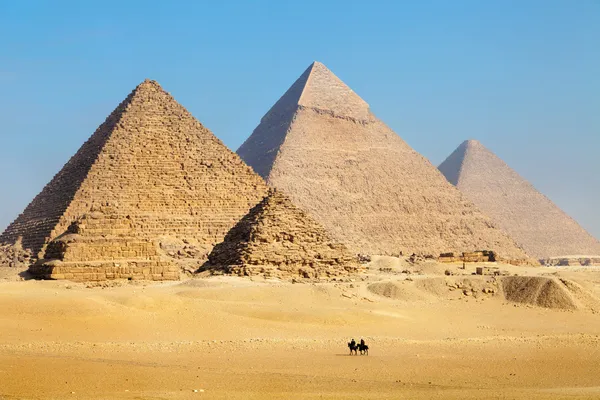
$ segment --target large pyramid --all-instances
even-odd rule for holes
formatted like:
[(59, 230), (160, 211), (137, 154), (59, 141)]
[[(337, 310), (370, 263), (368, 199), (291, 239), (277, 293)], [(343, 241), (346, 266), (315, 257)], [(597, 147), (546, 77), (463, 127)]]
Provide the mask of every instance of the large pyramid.
[(326, 227), (335, 239), (348, 244), (354, 251), (375, 254), (413, 253), (438, 254), (444, 252), (460, 252), (481, 249), (495, 250), (502, 258), (526, 258), (525, 253), (443, 177), (437, 168), (411, 148), (396, 134), (370, 112), (368, 104), (356, 94), (322, 64), (315, 62), (299, 78), (262, 119), (258, 127), (238, 150), (238, 154), (271, 185), (284, 191), (296, 205), (300, 206)]
[(477, 141), (469, 140), (462, 143), (438, 168), (445, 175), (449, 182), (456, 186), (471, 200), (524, 248), (528, 254), (537, 258), (544, 258), (575, 255), (592, 256), (600, 255), (600, 242), (589, 234), (571, 218), (494, 154)]
[(39, 258), (56, 259), (62, 262), (45, 272), (58, 277), (73, 278), (72, 273), (83, 273), (81, 267), (86, 267), (86, 276), (75, 276), (81, 279), (138, 275), (159, 277), (167, 264), (161, 256), (159, 245), (162, 240), (180, 240), (197, 245), (207, 255), (215, 244), (221, 242), (231, 227), (265, 196), (267, 187), (263, 180), (155, 82), (147, 79), (132, 91), (52, 180), (0, 237), (0, 243), (15, 243), (21, 236), (23, 247), (31, 249)]
[(223, 242), (215, 246), (209, 257), (209, 264), (219, 267), (230, 273), (242, 275), (261, 275), (277, 277), (325, 278), (343, 276), (358, 269), (357, 258), (342, 244), (334, 242), (323, 227), (295, 205), (279, 191), (271, 190), (269, 194), (232, 228)]

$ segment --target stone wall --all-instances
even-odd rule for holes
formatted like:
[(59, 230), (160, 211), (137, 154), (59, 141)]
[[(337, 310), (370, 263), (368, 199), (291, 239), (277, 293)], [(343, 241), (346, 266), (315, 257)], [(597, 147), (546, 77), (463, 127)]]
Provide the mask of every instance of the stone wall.
[(52, 279), (67, 279), (76, 281), (118, 279), (179, 280), (179, 268), (160, 251), (159, 243), (136, 234), (133, 218), (120, 216), (113, 213), (95, 212), (83, 216), (78, 220), (71, 224), (67, 231), (48, 244), (45, 254), (46, 258), (39, 261), (29, 269), (34, 275)]
[(132, 260), (117, 262), (79, 262), (64, 263), (56, 260), (48, 263), (34, 265), (30, 268), (30, 272), (36, 276), (47, 279), (64, 279), (78, 282), (91, 281), (100, 281), (118, 279), (163, 281), (164, 280), (179, 280), (180, 276), (179, 268), (166, 261), (154, 261)]
[(545, 259), (541, 260), (541, 264), (545, 266), (600, 266), (600, 257), (568, 257), (570, 258), (562, 257), (553, 258)]

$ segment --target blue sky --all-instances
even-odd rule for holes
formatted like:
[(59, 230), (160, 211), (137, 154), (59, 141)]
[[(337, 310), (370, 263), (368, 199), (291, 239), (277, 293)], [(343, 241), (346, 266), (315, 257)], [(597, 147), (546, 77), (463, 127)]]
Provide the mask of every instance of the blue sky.
[(262, 116), (314, 59), (324, 63), (371, 105), (372, 110), (406, 141), (437, 165), (465, 139), (479, 139), (595, 235), (600, 238), (600, 0), (490, 0), (354, 1), (350, 0), (260, 1), (0, 1), (0, 230), (13, 220), (125, 96), (146, 77), (156, 80), (232, 149), (236, 149), (256, 126)]

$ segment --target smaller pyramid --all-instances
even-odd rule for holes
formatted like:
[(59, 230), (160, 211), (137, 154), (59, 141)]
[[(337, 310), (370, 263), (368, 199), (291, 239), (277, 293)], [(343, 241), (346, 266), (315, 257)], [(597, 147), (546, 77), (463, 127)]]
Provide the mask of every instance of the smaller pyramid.
[(209, 256), (208, 266), (221, 269), (228, 273), (243, 275), (264, 275), (268, 277), (288, 278), (295, 277), (318, 279), (347, 275), (358, 270), (357, 258), (344, 245), (333, 241), (322, 226), (293, 204), (290, 199), (279, 191), (272, 189), (262, 201), (249, 211), (227, 234), (223, 242), (215, 246)]
[(469, 140), (462, 143), (438, 168), (449, 181), (460, 190), (501, 228), (506, 232), (530, 255), (539, 259), (566, 256), (600, 256), (600, 242), (586, 231), (581, 226), (493, 153), (476, 140)]

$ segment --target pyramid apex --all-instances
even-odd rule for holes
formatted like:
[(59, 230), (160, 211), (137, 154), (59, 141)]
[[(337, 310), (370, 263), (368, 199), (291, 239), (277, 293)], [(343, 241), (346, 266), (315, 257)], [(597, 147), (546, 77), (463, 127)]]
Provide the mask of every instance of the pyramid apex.
[(358, 120), (364, 121), (370, 119), (370, 112), (368, 103), (361, 98), (349, 87), (321, 62), (314, 61), (308, 69), (308, 74), (305, 78), (304, 86), (298, 101), (298, 106), (330, 112), (335, 116), (349, 117)]
[(472, 147), (474, 146), (481, 147), (483, 146), (480, 141), (479, 141), (475, 139), (468, 139), (463, 142), (463, 146), (464, 145), (468, 147)]
[(152, 79), (147, 78), (137, 86), (137, 89), (150, 88), (159, 89), (163, 90), (161, 86), (156, 80), (152, 80)]

